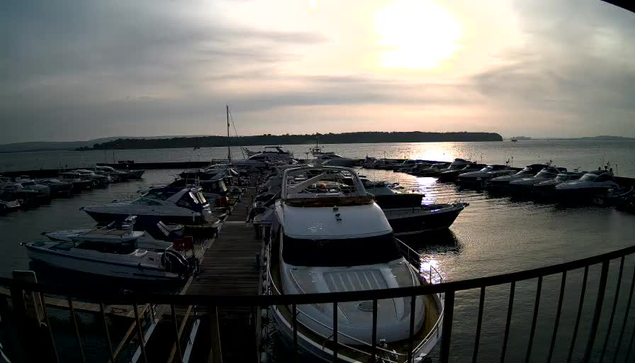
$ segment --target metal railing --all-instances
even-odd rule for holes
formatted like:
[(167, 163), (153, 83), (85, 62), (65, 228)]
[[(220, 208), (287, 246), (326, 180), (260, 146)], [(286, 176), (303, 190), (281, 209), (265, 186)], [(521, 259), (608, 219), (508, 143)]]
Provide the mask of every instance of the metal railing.
[[(547, 362), (553, 361), (556, 354), (567, 357), (566, 361), (626, 361), (630, 361), (635, 335), (635, 327), (630, 312), (635, 282), (635, 266), (626, 258), (635, 253), (634, 246), (611, 252), (560, 264), (499, 275), (405, 288), (343, 292), (324, 294), (238, 296), (174, 295), (113, 295), (84, 292), (0, 278), (0, 285), (11, 288), (11, 298), (0, 298), (0, 312), (2, 329), (14, 329), (18, 338), (14, 343), (23, 346), (22, 352), (34, 346), (34, 340), (51, 347), (50, 361), (59, 361), (56, 333), (50, 324), (44, 296), (63, 296), (69, 301), (70, 323), (80, 350), (80, 361), (88, 360), (82, 347), (81, 321), (75, 318), (74, 306), (77, 301), (92, 302), (99, 305), (98, 314), (106, 321), (105, 304), (131, 305), (134, 312), (136, 339), (141, 352), (140, 359), (146, 362), (149, 354), (142, 326), (139, 305), (168, 305), (173, 319), (173, 338), (169, 344), (173, 347), (170, 360), (183, 361), (182, 341), (185, 331), (186, 322), (177, 325), (176, 306), (191, 307), (185, 312), (186, 320), (194, 308), (208, 307), (208, 312), (224, 306), (267, 307), (288, 306), (293, 310), (293, 347), (300, 348), (297, 335), (297, 305), (331, 304), (336, 312), (338, 304), (357, 301), (370, 301), (373, 306), (373, 326), (371, 346), (373, 352), (382, 352), (377, 345), (377, 301), (385, 299), (412, 298), (425, 295), (442, 294), (443, 313), (438, 360), (447, 363), (451, 358), (456, 300), (461, 301), (462, 295), (457, 293), (471, 290), (478, 294), (476, 324), (473, 339), (454, 342), (455, 347), (472, 347), (472, 361), (476, 362), (484, 351), (481, 345), (483, 329), (489, 322), (484, 316), (485, 291), (494, 290), (487, 295), (507, 302), (507, 309), (500, 314), (506, 317), (505, 326), (497, 335), (502, 341), (499, 361), (504, 362), (510, 353), (510, 340), (517, 330), (511, 328), (512, 316), (519, 306), (524, 306), (524, 311), (532, 314), (522, 333), (528, 335), (524, 360), (530, 361), (535, 348), (536, 332), (549, 337)], [(545, 285), (545, 279), (552, 276), (559, 277), (560, 285), (555, 313), (552, 331), (538, 330), (538, 319), (541, 311), (546, 309), (541, 304)], [(47, 334), (29, 335), (29, 319), (24, 292), (40, 297)], [(575, 322), (563, 324), (563, 303), (565, 292), (575, 272), (582, 275), (577, 303), (568, 303), (575, 311)], [(333, 314), (333, 335), (330, 343), (334, 362), (340, 359), (338, 337), (345, 337), (338, 330), (338, 316)], [(109, 356), (105, 360), (117, 361), (112, 336), (107, 324), (103, 324), (103, 341), (108, 347)], [(19, 347), (3, 344), (10, 359), (16, 362), (27, 361), (20, 354), (12, 355)], [(410, 347), (415, 347), (414, 334), (414, 304), (411, 304)], [(514, 304), (521, 294), (529, 296), (533, 306)], [(535, 290), (522, 288), (522, 281), (536, 281)], [(632, 275), (629, 286), (627, 290), (620, 285)], [(410, 354), (402, 360), (410, 362), (417, 358)], [(609, 274), (612, 261), (618, 271)], [(625, 308), (618, 314), (618, 305), (623, 306), (626, 298)], [(598, 275), (591, 273), (597, 266), (600, 270)], [(587, 312), (584, 307), (590, 304), (593, 308)], [(558, 337), (571, 337), (569, 342)], [(584, 333), (585, 344), (579, 342)], [(602, 334), (598, 333), (602, 325)]]

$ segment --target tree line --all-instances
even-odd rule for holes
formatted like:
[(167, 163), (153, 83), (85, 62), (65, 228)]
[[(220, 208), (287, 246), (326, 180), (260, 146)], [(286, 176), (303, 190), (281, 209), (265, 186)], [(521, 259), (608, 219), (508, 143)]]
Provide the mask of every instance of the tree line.
[(102, 143), (97, 143), (90, 147), (82, 147), (75, 149), (81, 151), (85, 150), (138, 149), (181, 148), (206, 147), (237, 146), (274, 145), (313, 144), (319, 138), (320, 143), (327, 144), (360, 143), (423, 142), (457, 142), (480, 141), (503, 141), (502, 136), (497, 133), (479, 132), (447, 132), (443, 133), (431, 132), (353, 132), (349, 133), (337, 133), (294, 135), (287, 134), (283, 135), (262, 134), (264, 135), (230, 137), (222, 136), (180, 137), (147, 139), (141, 138), (124, 138)]

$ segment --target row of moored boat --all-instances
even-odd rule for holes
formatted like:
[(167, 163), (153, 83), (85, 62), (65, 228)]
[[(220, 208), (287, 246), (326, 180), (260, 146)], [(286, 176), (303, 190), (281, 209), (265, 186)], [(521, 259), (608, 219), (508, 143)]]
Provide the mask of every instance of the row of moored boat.
[(48, 203), (51, 199), (61, 197), (68, 197), (86, 190), (105, 187), (112, 183), (141, 179), (144, 172), (143, 170), (122, 170), (107, 166), (95, 166), (93, 170), (81, 169), (60, 172), (57, 178), (47, 178), (33, 179), (27, 176), (12, 178), (0, 177), (0, 214)]

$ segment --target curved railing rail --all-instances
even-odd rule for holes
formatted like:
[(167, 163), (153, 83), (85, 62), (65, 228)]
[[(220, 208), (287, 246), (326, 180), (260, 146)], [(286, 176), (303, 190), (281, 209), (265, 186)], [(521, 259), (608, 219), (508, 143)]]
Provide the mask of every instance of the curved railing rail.
[[(622, 347), (625, 351), (626, 361), (630, 360), (631, 349), (635, 339), (626, 340), (625, 334), (630, 331), (635, 338), (635, 328), (627, 329), (628, 319), (635, 282), (635, 277), (631, 281), (624, 319), (615, 319), (626, 257), (635, 254), (635, 246), (573, 261), (521, 271), (491, 276), (404, 288), (345, 292), (321, 294), (236, 296), (182, 295), (157, 295), (145, 294), (115, 295), (82, 292), (67, 288), (52, 287), (39, 284), (31, 284), (0, 277), (0, 286), (8, 287), (17, 295), (21, 290), (68, 297), (69, 301), (77, 300), (107, 304), (125, 304), (137, 306), (143, 304), (192, 306), (205, 307), (231, 306), (264, 307), (276, 305), (333, 304), (355, 301), (368, 301), (436, 294), (443, 294), (443, 318), (440, 341), (440, 362), (449, 362), (456, 293), (460, 291), (473, 290), (480, 290), (474, 348), (473, 362), (477, 360), (480, 336), (483, 324), (483, 310), (485, 291), (487, 287), (509, 285), (509, 298), (505, 328), (502, 333), (503, 347), (501, 354), (501, 361), (505, 360), (517, 283), (521, 281), (537, 279), (532, 323), (528, 326), (530, 339), (527, 349), (527, 361), (530, 358), (535, 334), (544, 277), (560, 274), (562, 277), (553, 333), (547, 361), (551, 361), (554, 354), (568, 272), (583, 269), (582, 286), (571, 345), (568, 349), (568, 361), (571, 361), (581, 319), (585, 318), (591, 322), (588, 331), (589, 335), (585, 345), (579, 346), (585, 350), (581, 362), (590, 362), (593, 353), (604, 358), (610, 333), (606, 335), (603, 345), (597, 345), (596, 340), (600, 320), (608, 318), (609, 331), (621, 323), (620, 333), (613, 359), (617, 358)], [(612, 307), (609, 314), (602, 314), (603, 306), (607, 296), (607, 287), (609, 276), (609, 268), (612, 261), (619, 261), (619, 273), (611, 286), (613, 293)], [(592, 313), (584, 318), (582, 311), (585, 296), (591, 290), (595, 299)], [(590, 268), (597, 265), (602, 266), (597, 285), (587, 287)], [(412, 361), (415, 357), (409, 356), (406, 361)], [(337, 322), (334, 329), (337, 337)]]

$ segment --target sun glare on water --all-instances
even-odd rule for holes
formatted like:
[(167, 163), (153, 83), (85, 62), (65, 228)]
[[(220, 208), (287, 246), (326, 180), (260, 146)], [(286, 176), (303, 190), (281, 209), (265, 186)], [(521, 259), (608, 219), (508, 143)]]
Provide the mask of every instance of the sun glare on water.
[(430, 69), (435, 67), (443, 60), (451, 57), (454, 52), (459, 49), (457, 42), (461, 37), (462, 32), (461, 25), (447, 9), (431, 0), (395, 0), (379, 10), (375, 14), (375, 27), (379, 37), (379, 44), (385, 48), (381, 57), (380, 66), (387, 68), (423, 69)]

